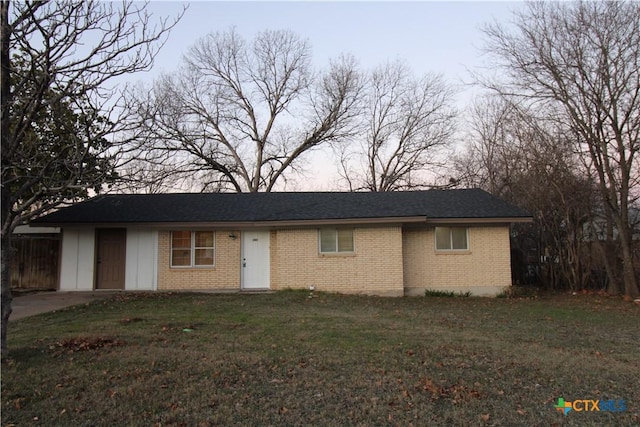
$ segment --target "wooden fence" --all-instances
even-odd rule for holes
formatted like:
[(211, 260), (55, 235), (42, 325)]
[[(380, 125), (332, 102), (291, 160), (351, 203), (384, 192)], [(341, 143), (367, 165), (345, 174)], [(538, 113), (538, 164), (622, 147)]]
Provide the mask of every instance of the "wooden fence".
[(13, 244), (15, 251), (10, 273), (11, 273), (11, 287), (18, 289), (58, 289), (60, 254), (60, 236), (40, 236), (20, 235), (13, 238)]

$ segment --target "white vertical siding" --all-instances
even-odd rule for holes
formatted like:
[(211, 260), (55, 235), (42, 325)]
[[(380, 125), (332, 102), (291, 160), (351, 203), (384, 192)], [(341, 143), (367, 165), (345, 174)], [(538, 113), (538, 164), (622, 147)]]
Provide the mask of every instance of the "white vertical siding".
[(93, 290), (95, 273), (94, 269), (95, 263), (95, 230), (92, 228), (74, 229), (65, 228), (63, 232), (60, 275), (60, 291), (88, 291)]
[(125, 290), (155, 290), (157, 286), (157, 231), (147, 229), (127, 228), (126, 262)]

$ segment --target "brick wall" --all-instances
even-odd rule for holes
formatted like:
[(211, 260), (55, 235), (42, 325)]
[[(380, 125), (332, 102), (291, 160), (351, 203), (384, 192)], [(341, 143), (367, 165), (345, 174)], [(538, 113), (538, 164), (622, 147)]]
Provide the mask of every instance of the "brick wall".
[(215, 259), (213, 267), (182, 268), (170, 268), (171, 251), (170, 231), (160, 231), (158, 237), (158, 290), (177, 290), (240, 289), (240, 256), (241, 240), (239, 231), (234, 232), (237, 237), (235, 240), (229, 238), (230, 231), (215, 231)]
[[(319, 254), (317, 229), (288, 229), (270, 231), (271, 278), (271, 289), (308, 289), (311, 284), (319, 291), (397, 296), (404, 295), (424, 295), (424, 289), (462, 291), (482, 295), (495, 295), (511, 284), (509, 226), (488, 226), (469, 228), (469, 251), (448, 253), (435, 251), (434, 229), (403, 229), (399, 227), (354, 228), (355, 253), (351, 254)], [(217, 231), (215, 237), (215, 266), (211, 268), (170, 268), (170, 231), (160, 231), (158, 238), (158, 289), (169, 290), (240, 289), (241, 231), (235, 231), (236, 240), (229, 239), (229, 231)]]
[(403, 295), (402, 249), (402, 232), (400, 227), (354, 228), (354, 240), (355, 250), (353, 254), (320, 254), (318, 246), (318, 230), (312, 229), (279, 230), (272, 232), (271, 241), (271, 289), (308, 289), (311, 284), (320, 291), (398, 296)]
[(471, 292), (478, 295), (495, 295), (511, 284), (509, 226), (469, 227), (469, 250), (460, 252), (439, 252), (435, 251), (434, 228), (404, 230), (403, 237), (405, 292), (409, 295), (424, 295), (425, 289)]

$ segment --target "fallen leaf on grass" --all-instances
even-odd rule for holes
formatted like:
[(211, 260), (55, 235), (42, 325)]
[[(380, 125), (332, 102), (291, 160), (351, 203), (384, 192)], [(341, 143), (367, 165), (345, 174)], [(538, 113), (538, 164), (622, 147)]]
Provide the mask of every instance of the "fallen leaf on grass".
[(120, 321), (121, 324), (126, 325), (131, 324), (129, 323), (139, 322), (143, 320), (142, 318), (138, 317), (134, 317), (132, 318), (125, 318)]
[(94, 350), (113, 347), (124, 346), (126, 342), (110, 337), (80, 337), (76, 338), (70, 338), (57, 343), (52, 349), (61, 348), (65, 350), (69, 353)]
[(434, 395), (438, 395), (441, 393), (441, 389), (433, 384), (432, 380), (428, 379), (425, 379), (423, 383), (421, 384), (422, 388), (424, 391), (428, 391)]
[(22, 409), (22, 403), (27, 399), (23, 398), (19, 398), (14, 400), (14, 407), (18, 410)]

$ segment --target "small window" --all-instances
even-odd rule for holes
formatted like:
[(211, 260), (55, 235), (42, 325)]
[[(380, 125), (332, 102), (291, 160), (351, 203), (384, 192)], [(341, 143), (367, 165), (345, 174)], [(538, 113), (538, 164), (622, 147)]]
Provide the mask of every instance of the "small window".
[(171, 263), (172, 267), (176, 267), (190, 266), (191, 262), (191, 232), (187, 231), (174, 231), (172, 234), (172, 240)]
[(353, 229), (321, 229), (319, 233), (320, 247), (320, 253), (331, 253), (354, 252)]
[(468, 250), (469, 247), (468, 242), (468, 229), (464, 227), (436, 227), (435, 232), (436, 246), (436, 250), (440, 251), (455, 250)]
[(171, 267), (214, 266), (214, 231), (173, 231), (171, 234)]

